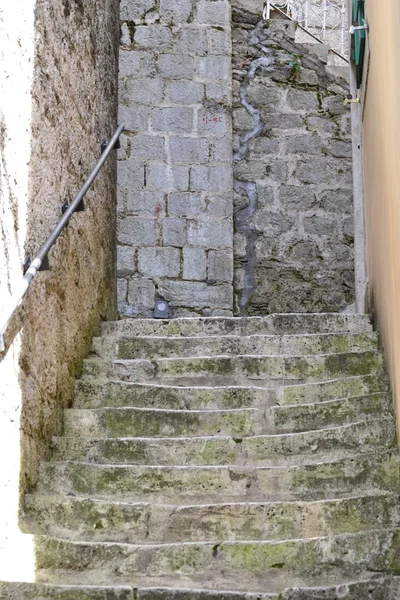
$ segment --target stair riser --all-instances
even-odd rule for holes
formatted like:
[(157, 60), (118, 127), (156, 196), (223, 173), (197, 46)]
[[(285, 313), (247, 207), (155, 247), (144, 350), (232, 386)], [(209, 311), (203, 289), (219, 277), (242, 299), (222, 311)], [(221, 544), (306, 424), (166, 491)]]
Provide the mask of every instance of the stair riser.
[(175, 412), (161, 411), (151, 411), (128, 409), (105, 409), (100, 411), (80, 410), (66, 410), (64, 414), (64, 435), (88, 438), (103, 437), (165, 437), (225, 435), (240, 436), (256, 435), (266, 429), (263, 412), (252, 409), (235, 412), (231, 411), (221, 412), (214, 411), (202, 412), (179, 411)]
[(102, 335), (119, 335), (127, 337), (148, 336), (177, 336), (184, 335), (188, 336), (231, 335), (243, 336), (256, 335), (295, 335), (321, 333), (364, 333), (373, 332), (367, 316), (328, 314), (276, 314), (264, 317), (240, 318), (190, 319), (178, 319), (163, 321), (151, 319), (147, 320), (129, 320), (117, 322), (104, 323), (102, 329)]
[(272, 423), (276, 430), (284, 432), (304, 431), (308, 431), (336, 425), (342, 425), (364, 419), (377, 418), (384, 416), (389, 417), (391, 404), (389, 397), (383, 394), (378, 394), (369, 396), (313, 404), (271, 407), (267, 416), (267, 421)]
[(169, 358), (185, 356), (200, 356), (227, 355), (231, 356), (248, 354), (253, 355), (308, 355), (329, 354), (343, 352), (377, 350), (377, 339), (376, 334), (360, 334), (356, 335), (342, 334), (331, 335), (327, 334), (322, 336), (256, 336), (245, 338), (236, 337), (180, 338), (153, 338), (148, 337), (115, 339), (111, 338), (97, 338), (93, 340), (92, 350), (97, 356), (107, 357), (111, 356), (126, 359), (136, 358), (151, 359), (164, 357)]
[(329, 502), (192, 506), (186, 507), (116, 504), (110, 504), (70, 498), (39, 497), (27, 497), (27, 510), (34, 533), (80, 541), (97, 541), (138, 544), (143, 543), (169, 543), (224, 540), (229, 541), (261, 540), (267, 541), (321, 537), (332, 534), (357, 533), (370, 530), (372, 525), (387, 528), (400, 527), (400, 516), (399, 497), (371, 497), (341, 500)]
[(379, 353), (371, 352), (359, 353), (339, 354), (311, 357), (292, 357), (288, 358), (278, 357), (227, 357), (182, 359), (161, 359), (154, 362), (141, 360), (123, 361), (114, 361), (113, 366), (113, 372), (115, 376), (127, 381), (140, 381), (144, 382), (156, 379), (161, 382), (168, 381), (173, 385), (180, 381), (184, 385), (193, 385), (194, 381), (198, 385), (261, 385), (269, 381), (281, 384), (285, 381), (324, 381), (340, 376), (344, 377), (357, 375), (382, 374), (382, 358)]
[(383, 570), (395, 573), (398, 567), (398, 559), (394, 559), (399, 550), (399, 531), (387, 531), (304, 541), (272, 542), (230, 542), (219, 544), (208, 543), (198, 544), (154, 546), (104, 545), (98, 544), (88, 545), (56, 540), (41, 538), (36, 545), (36, 560), (39, 571), (43, 568), (63, 569), (76, 571), (102, 569), (109, 582), (126, 582), (138, 573), (154, 576), (181, 574), (210, 576), (217, 569), (223, 569), (226, 577), (240, 572), (245, 573), (262, 574), (266, 581), (279, 569), (298, 574), (318, 574), (326, 565), (347, 568), (351, 563), (355, 575), (360, 569)]
[(84, 494), (131, 499), (142, 499), (151, 494), (160, 494), (161, 498), (173, 497), (177, 494), (186, 497), (215, 495), (250, 499), (264, 493), (265, 500), (288, 499), (315, 499), (327, 497), (328, 494), (345, 494), (354, 493), (357, 489), (368, 490), (396, 491), (400, 481), (398, 465), (382, 461), (375, 462), (374, 457), (366, 457), (345, 459), (336, 462), (322, 463), (305, 467), (270, 468), (217, 467), (213, 468), (198, 467), (168, 468), (101, 466), (76, 463), (42, 464), (38, 488), (40, 493)]

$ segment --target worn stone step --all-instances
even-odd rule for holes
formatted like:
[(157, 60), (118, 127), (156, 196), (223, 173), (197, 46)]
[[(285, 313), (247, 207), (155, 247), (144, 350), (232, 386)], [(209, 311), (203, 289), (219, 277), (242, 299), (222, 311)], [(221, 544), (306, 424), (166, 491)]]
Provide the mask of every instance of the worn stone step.
[(57, 569), (57, 576), (62, 576), (60, 571), (77, 572), (85, 570), (84, 576), (90, 582), (91, 571), (101, 572), (100, 582), (127, 584), (139, 573), (151, 577), (174, 575), (194, 575), (214, 579), (217, 573), (222, 571), (226, 580), (241, 573), (257, 577), (266, 584), (278, 574), (279, 578), (284, 573), (307, 575), (317, 575), (332, 568), (345, 570), (350, 568), (354, 576), (367, 570), (397, 574), (400, 545), (400, 533), (398, 529), (383, 529), (378, 531), (325, 537), (306, 540), (290, 540), (271, 542), (250, 540), (239, 542), (216, 541), (151, 545), (139, 545), (93, 542), (77, 542), (43, 536), (36, 536), (35, 553), (38, 580), (42, 579), (40, 569)]
[(74, 462), (42, 463), (37, 491), (44, 494), (68, 494), (97, 496), (101, 498), (113, 497), (120, 499), (139, 500), (156, 497), (166, 498), (178, 495), (184, 498), (207, 496), (249, 499), (259, 499), (262, 493), (265, 500), (316, 499), (351, 493), (397, 491), (400, 481), (398, 459), (382, 453), (378, 455), (368, 454), (332, 460), (327, 459), (305, 465), (295, 466), (263, 467), (235, 466), (203, 466), (199, 467), (110, 465)]
[(307, 404), (322, 402), (360, 396), (389, 391), (387, 378), (385, 374), (380, 374), (345, 377), (338, 377), (334, 379), (322, 382), (312, 382), (283, 386), (281, 387), (276, 395), (276, 403), (280, 405)]
[(94, 338), (92, 345), (92, 351), (96, 356), (124, 359), (136, 358), (151, 359), (165, 357), (169, 358), (185, 356), (240, 355), (303, 355), (328, 354), (357, 351), (376, 350), (378, 345), (377, 334), (373, 333), (351, 334), (325, 334), (282, 336), (270, 335), (272, 336), (254, 335), (245, 337), (241, 336), (171, 337), (146, 336), (130, 337), (102, 337)]
[(253, 461), (257, 462), (265, 460), (270, 461), (279, 457), (286, 458), (301, 456), (317, 456), (330, 455), (332, 459), (336, 452), (341, 453), (345, 451), (358, 453), (371, 452), (386, 448), (396, 449), (396, 432), (393, 418), (383, 419), (369, 420), (312, 431), (289, 433), (274, 435), (262, 435), (245, 438), (242, 443), (242, 451)]
[(144, 319), (130, 319), (102, 323), (102, 335), (147, 336), (151, 335), (164, 336), (178, 336), (185, 335), (189, 336), (228, 335), (246, 336), (255, 334), (270, 335), (279, 335), (325, 333), (360, 333), (373, 332), (368, 315), (359, 315), (328, 313), (310, 314), (304, 313), (292, 314), (277, 314), (260, 317), (237, 317), (227, 318), (221, 317), (199, 318), (183, 318), (168, 320)]
[(246, 408), (264, 406), (275, 403), (278, 397), (278, 392), (276, 388), (272, 389), (249, 387), (241, 387), (225, 386), (212, 388), (208, 387), (187, 387), (136, 383), (113, 380), (90, 381), (83, 379), (77, 381), (74, 408), (121, 407), (126, 406), (142, 408), (150, 408), (198, 410), (204, 409), (213, 410)]
[(241, 452), (240, 439), (229, 437), (216, 436), (214, 437), (167, 438), (153, 438), (89, 439), (77, 437), (58, 437), (53, 439), (53, 460), (75, 460), (106, 464), (161, 465), (218, 465), (235, 464), (244, 460)]
[(194, 437), (113, 437), (106, 439), (102, 437), (96, 438), (94, 434), (99, 432), (83, 428), (76, 419), (77, 427), (68, 431), (74, 435), (55, 439), (55, 459), (82, 460), (104, 464), (174, 465), (178, 466), (191, 465), (245, 464), (251, 461), (258, 464), (262, 463), (268, 465), (284, 460), (296, 464), (307, 457), (322, 457), (328, 454), (332, 457), (341, 457), (347, 452), (374, 452), (383, 448), (390, 449), (395, 448), (395, 426), (392, 418), (384, 419), (367, 420), (329, 428), (304, 432), (273, 434), (263, 434), (246, 437), (235, 437), (222, 435)]
[(381, 393), (370, 394), (370, 395), (332, 400), (316, 403), (273, 406), (268, 409), (267, 422), (271, 423), (277, 430), (290, 432), (305, 431), (338, 425), (342, 425), (381, 416), (390, 417), (392, 404), (387, 394)]
[[(318, 577), (313, 587), (304, 587), (300, 585), (291, 589), (286, 589), (281, 593), (249, 592), (245, 589), (241, 592), (224, 591), (222, 586), (220, 592), (214, 585), (213, 589), (207, 589), (207, 583), (186, 577), (179, 578), (175, 575), (171, 581), (166, 578), (162, 578), (148, 580), (142, 578), (140, 583), (145, 587), (117, 586), (103, 586), (67, 585), (66, 586), (32, 583), (22, 583), (0, 582), (0, 598), (6, 600), (340, 600), (398, 600), (400, 596), (400, 577), (390, 576), (368, 579), (367, 572), (363, 581), (357, 581), (344, 577), (336, 576), (336, 584), (332, 581), (324, 588), (324, 582), (328, 577)], [(240, 589), (240, 582), (231, 581)], [(228, 584), (222, 580), (218, 583), (223, 586)], [(77, 579), (76, 572), (70, 579)], [(201, 589), (201, 584), (206, 585), (206, 589)], [(67, 579), (68, 575), (64, 573), (63, 578)], [(134, 578), (138, 584), (138, 578)], [(265, 589), (265, 584), (261, 586)]]
[(94, 438), (109, 437), (113, 438), (126, 437), (163, 437), (228, 435), (236, 437), (254, 435), (267, 430), (264, 412), (255, 408), (210, 411), (204, 410), (182, 410), (160, 409), (130, 408), (124, 408), (78, 409), (69, 409), (64, 411), (64, 435), (72, 437)]
[(400, 527), (400, 495), (389, 495), (363, 496), (315, 502), (284, 502), (276, 503), (260, 502), (184, 505), (117, 502), (75, 497), (44, 496), (36, 494), (25, 496), (25, 523), (31, 533), (74, 540), (128, 543), (172, 543), (190, 541), (210, 541), (222, 539), (227, 541), (264, 540), (306, 539), (346, 533), (356, 533), (381, 528)]
[(115, 377), (125, 380), (147, 382), (154, 380), (175, 384), (180, 381), (183, 385), (190, 385), (196, 382), (206, 385), (216, 385), (227, 384), (231, 385), (256, 384), (266, 383), (272, 381), (279, 385), (287, 381), (321, 381), (340, 376), (378, 374), (382, 373), (383, 362), (381, 353), (373, 351), (343, 353), (312, 356), (289, 357), (275, 356), (253, 356), (249, 355), (230, 357), (225, 356), (170, 359), (161, 359), (150, 361), (141, 359), (125, 360), (117, 360), (113, 362), (113, 372)]
[(190, 409), (233, 409), (274, 405), (309, 404), (386, 392), (388, 387), (386, 380), (375, 376), (354, 376), (325, 382), (267, 388), (263, 387), (236, 386), (204, 387), (195, 386), (191, 387), (136, 383), (113, 380), (99, 379), (95, 380), (81, 379), (77, 381), (74, 405), (77, 408), (90, 408), (120, 406), (127, 406), (143, 408)]

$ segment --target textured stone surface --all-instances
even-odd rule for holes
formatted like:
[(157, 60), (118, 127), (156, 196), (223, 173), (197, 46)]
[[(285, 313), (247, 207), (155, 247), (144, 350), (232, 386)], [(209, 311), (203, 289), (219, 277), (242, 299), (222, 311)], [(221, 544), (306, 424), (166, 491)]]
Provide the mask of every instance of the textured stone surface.
[(257, 17), (258, 10), (235, 0), (233, 40), (234, 84), (234, 116), (233, 120), (235, 145), (235, 287), (236, 309), (239, 313), (255, 314), (298, 311), (340, 311), (352, 304), (354, 297), (351, 149), (349, 113), (342, 104), (348, 90), (346, 81), (328, 71), (310, 46), (295, 43), (293, 25), (279, 20), (262, 24)]
[[(1, 170), (0, 197), (1, 226), (0, 245), (0, 306), (4, 308), (11, 292), (20, 286), (23, 262), (29, 254), (32, 259), (60, 218), (60, 207), (66, 198), (70, 202), (99, 158), (101, 142), (110, 138), (116, 127), (117, 54), (118, 36), (118, 1), (108, 0), (98, 5), (90, 1), (60, 2), (27, 0), (2, 7), (0, 21), (2, 55), (0, 71), (0, 154)], [(115, 216), (116, 157), (114, 152), (85, 200), (86, 211), (76, 214), (50, 254), (51, 271), (39, 273), (16, 316), (7, 331), (5, 354), (0, 354), (1, 403), (0, 416), (0, 445), (3, 456), (8, 456), (0, 477), (0, 490), (3, 506), (0, 528), (0, 565), (9, 578), (24, 561), (23, 539), (3, 553), (4, 544), (13, 543), (13, 526), (17, 530), (18, 494), (35, 484), (39, 460), (47, 455), (51, 437), (61, 429), (61, 411), (71, 400), (75, 376), (79, 373), (83, 356), (88, 352), (91, 338), (99, 328), (100, 320), (115, 315), (114, 280), (116, 259)], [(11, 529), (5, 531), (3, 519)]]
[[(138, 251), (139, 271), (152, 285), (154, 295), (171, 302), (171, 317), (184, 314), (203, 315), (233, 309), (232, 294), (227, 291), (233, 280), (232, 264), (233, 256), (232, 191), (231, 70), (231, 36), (230, 3), (226, 0), (162, 0), (156, 3), (149, 0), (122, 2), (121, 12), (120, 85), (120, 118), (128, 125), (119, 157), (118, 194), (118, 239), (123, 248), (130, 246)], [(131, 260), (129, 250), (121, 250), (118, 271), (120, 282), (119, 312), (123, 315), (152, 315), (149, 299), (139, 305), (131, 303), (135, 296), (125, 293), (130, 279), (134, 275), (129, 266)], [(209, 251), (224, 248), (224, 264)], [(157, 260), (153, 246), (159, 248), (160, 263), (151, 265), (151, 259)], [(199, 298), (190, 298), (190, 293), (199, 294)], [(183, 290), (179, 298), (175, 290)]]

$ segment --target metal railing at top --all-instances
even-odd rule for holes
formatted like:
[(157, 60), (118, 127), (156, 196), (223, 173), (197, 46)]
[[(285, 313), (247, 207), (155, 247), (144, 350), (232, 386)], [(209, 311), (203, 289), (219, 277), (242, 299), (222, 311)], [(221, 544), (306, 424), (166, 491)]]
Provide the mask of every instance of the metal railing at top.
[(17, 290), (12, 296), (5, 311), (0, 321), (0, 353), (5, 351), (4, 335), (5, 331), (11, 319), (17, 310), (34, 279), (47, 260), (48, 254), (51, 249), (75, 212), (81, 208), (83, 199), (97, 177), (112, 150), (116, 147), (120, 136), (124, 129), (124, 125), (119, 125), (110, 141), (107, 145), (102, 146), (102, 153), (100, 158), (96, 165), (89, 175), (82, 187), (69, 206), (66, 206), (62, 217), (31, 263), (22, 279), (21, 284)]
[(319, 42), (328, 44), (334, 53), (344, 60), (348, 61), (348, 37), (349, 25), (348, 23), (347, 0), (277, 0), (273, 2), (266, 0), (266, 4), (264, 12), (264, 19), (270, 19), (271, 10), (276, 10), (291, 19), (297, 21), (302, 28)]

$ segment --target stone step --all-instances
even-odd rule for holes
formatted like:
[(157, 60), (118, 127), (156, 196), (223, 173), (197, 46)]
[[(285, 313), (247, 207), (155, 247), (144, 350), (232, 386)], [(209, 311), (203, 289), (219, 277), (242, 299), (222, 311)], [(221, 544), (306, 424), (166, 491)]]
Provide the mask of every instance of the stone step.
[[(186, 577), (179, 578), (175, 575), (171, 581), (161, 578), (148, 580), (135, 578), (135, 583), (145, 587), (117, 586), (102, 586), (68, 585), (64, 586), (17, 582), (0, 582), (0, 598), (6, 600), (340, 600), (394, 600), (398, 600), (400, 596), (400, 577), (389, 576), (369, 579), (366, 573), (363, 581), (356, 581), (344, 578), (332, 585), (332, 580), (325, 588), (321, 575), (314, 583), (313, 587), (297, 587), (285, 590), (282, 594), (275, 593), (271, 594), (259, 591), (249, 593), (246, 589), (241, 592), (224, 591), (216, 589), (200, 589), (202, 584), (207, 583)], [(71, 579), (77, 580), (77, 574), (73, 573)], [(237, 590), (241, 587), (238, 581)], [(64, 573), (64, 579), (69, 577)], [(225, 585), (221, 580), (220, 585)], [(325, 576), (323, 580), (329, 579)], [(180, 582), (182, 587), (178, 587)]]
[(75, 408), (119, 407), (127, 406), (143, 408), (189, 409), (233, 409), (266, 406), (276, 404), (282, 405), (308, 404), (361, 396), (387, 391), (387, 382), (375, 376), (356, 376), (326, 382), (284, 386), (272, 388), (230, 386), (216, 387), (187, 387), (125, 382), (114, 380), (95, 380), (81, 379), (76, 382)]
[(248, 539), (273, 541), (289, 539), (302, 539), (368, 531), (372, 528), (392, 528), (400, 526), (400, 495), (373, 495), (314, 502), (246, 503), (230, 503), (191, 505), (109, 502), (89, 498), (29, 495), (25, 499), (25, 521), (31, 533), (73, 540), (141, 544), (213, 541), (223, 539), (227, 541), (244, 541)]
[(276, 356), (256, 356), (249, 355), (230, 357), (225, 356), (163, 359), (151, 361), (139, 359), (113, 361), (113, 376), (123, 380), (149, 382), (155, 379), (160, 382), (168, 382), (173, 385), (179, 382), (186, 386), (195, 383), (213, 386), (227, 383), (231, 385), (255, 384), (261, 385), (272, 381), (279, 385), (287, 381), (297, 382), (308, 381), (322, 381), (342, 376), (381, 374), (383, 369), (382, 353), (373, 351), (342, 353), (313, 356), (288, 357)]
[(101, 335), (146, 336), (177, 336), (186, 335), (190, 337), (197, 336), (203, 337), (210, 335), (236, 335), (240, 336), (257, 335), (281, 335), (327, 333), (360, 333), (373, 332), (368, 315), (359, 315), (328, 313), (310, 314), (304, 313), (277, 314), (260, 317), (237, 317), (227, 318), (221, 317), (199, 318), (183, 318), (168, 320), (146, 319), (129, 319), (103, 323)]
[(268, 584), (277, 578), (281, 581), (283, 575), (318, 575), (333, 568), (351, 571), (354, 577), (368, 570), (396, 574), (398, 567), (398, 557), (400, 541), (400, 532), (397, 528), (384, 530), (325, 537), (306, 540), (289, 540), (274, 542), (248, 540), (240, 542), (221, 541), (147, 545), (92, 542), (77, 542), (43, 536), (36, 536), (35, 553), (38, 581), (43, 580), (47, 573), (40, 574), (42, 569), (56, 570), (57, 578), (63, 582), (63, 571), (67, 574), (85, 571), (82, 575), (88, 583), (94, 580), (95, 572), (99, 575), (99, 584), (129, 584), (137, 574), (150, 577), (182, 575), (201, 577), (210, 583), (221, 572), (226, 582), (239, 576), (254, 578), (265, 585), (264, 591), (271, 591)]
[(236, 464), (247, 464), (251, 461), (258, 464), (275, 464), (277, 460), (298, 463), (307, 457), (323, 457), (329, 453), (330, 457), (341, 457), (346, 452), (366, 453), (373, 452), (382, 448), (391, 449), (395, 447), (395, 426), (392, 418), (385, 419), (379, 418), (313, 431), (278, 434), (264, 434), (247, 437), (234, 438), (222, 435), (195, 437), (117, 437), (108, 439), (91, 437), (93, 433), (78, 425), (73, 431), (75, 436), (56, 438), (54, 458), (65, 460), (86, 460), (100, 464), (122, 464), (164, 466)]
[(264, 432), (268, 429), (264, 412), (254, 408), (227, 410), (179, 410), (134, 408), (127, 407), (123, 408), (79, 409), (69, 409), (64, 411), (64, 435), (70, 437), (77, 436), (85, 439), (107, 437), (111, 438), (128, 437), (174, 437), (226, 435), (239, 437), (253, 435)]
[(172, 465), (178, 466), (187, 465), (231, 465), (244, 460), (241, 451), (241, 446), (231, 437), (215, 436), (217, 437), (181, 438), (143, 438), (109, 439), (87, 439), (72, 437), (59, 437), (53, 439), (53, 460), (72, 460), (85, 461), (103, 464), (161, 465), (167, 466)]
[(241, 336), (171, 337), (144, 336), (132, 337), (102, 337), (94, 338), (92, 345), (92, 351), (96, 356), (124, 359), (136, 358), (151, 359), (164, 357), (169, 358), (186, 356), (241, 355), (305, 355), (328, 354), (357, 351), (376, 350), (378, 346), (377, 334), (373, 333), (351, 334), (338, 334), (279, 336), (273, 335), (269, 336), (255, 335), (245, 337)]
[(228, 466), (153, 466), (107, 465), (77, 462), (42, 463), (37, 490), (43, 494), (62, 494), (87, 495), (99, 497), (140, 501), (144, 499), (174, 497), (179, 495), (183, 498), (196, 497), (198, 502), (201, 497), (234, 498), (245, 500), (260, 499), (260, 493), (265, 501), (320, 499), (352, 493), (396, 491), (400, 483), (398, 459), (382, 454), (377, 455), (367, 454), (332, 460), (327, 459), (307, 465), (270, 467)]
[(316, 403), (273, 406), (268, 409), (267, 422), (272, 424), (277, 431), (297, 432), (306, 431), (347, 424), (354, 422), (382, 416), (391, 417), (392, 403), (388, 395), (383, 393), (376, 393), (365, 396), (332, 400)]

